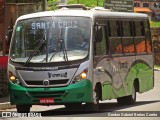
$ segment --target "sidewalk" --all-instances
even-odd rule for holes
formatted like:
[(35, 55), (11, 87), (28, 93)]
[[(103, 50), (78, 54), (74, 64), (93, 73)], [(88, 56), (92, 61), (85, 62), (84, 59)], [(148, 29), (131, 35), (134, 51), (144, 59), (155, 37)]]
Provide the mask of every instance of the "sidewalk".
[(1, 97), (0, 95), (0, 111), (7, 109), (14, 108), (15, 108), (15, 105), (10, 105), (9, 98), (10, 97)]

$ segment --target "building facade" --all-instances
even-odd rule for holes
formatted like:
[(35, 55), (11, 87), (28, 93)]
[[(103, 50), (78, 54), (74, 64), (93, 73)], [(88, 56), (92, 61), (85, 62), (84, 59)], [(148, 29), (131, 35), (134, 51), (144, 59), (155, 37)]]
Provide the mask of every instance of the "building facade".
[(160, 21), (160, 0), (134, 0), (134, 7), (139, 8), (147, 8), (151, 10), (152, 11), (152, 15), (150, 16), (152, 16), (152, 20), (156, 20)]

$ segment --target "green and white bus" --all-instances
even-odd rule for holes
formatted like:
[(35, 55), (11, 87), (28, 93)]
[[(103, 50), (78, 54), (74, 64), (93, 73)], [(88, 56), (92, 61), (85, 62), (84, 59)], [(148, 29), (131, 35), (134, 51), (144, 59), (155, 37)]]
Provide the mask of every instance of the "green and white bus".
[(114, 99), (117, 99), (118, 103), (123, 104), (133, 104), (136, 100), (136, 92), (142, 93), (152, 89), (154, 85), (153, 58), (152, 45), (148, 15), (137, 13), (131, 13), (113, 12), (102, 10), (82, 10), (60, 9), (62, 10), (40, 12), (26, 15), (19, 17), (16, 22), (14, 28), (10, 48), (8, 68), (10, 99), (11, 104), (16, 105), (18, 112), (30, 112), (31, 105), (54, 105), (61, 104), (70, 109), (76, 110), (83, 105), (91, 110), (99, 110), (99, 101)]

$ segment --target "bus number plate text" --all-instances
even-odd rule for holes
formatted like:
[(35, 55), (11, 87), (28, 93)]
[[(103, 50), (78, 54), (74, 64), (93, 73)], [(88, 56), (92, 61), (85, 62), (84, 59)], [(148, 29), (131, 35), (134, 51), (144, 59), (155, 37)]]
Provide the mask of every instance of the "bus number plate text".
[(43, 104), (47, 104), (54, 103), (54, 98), (40, 98), (40, 103)]

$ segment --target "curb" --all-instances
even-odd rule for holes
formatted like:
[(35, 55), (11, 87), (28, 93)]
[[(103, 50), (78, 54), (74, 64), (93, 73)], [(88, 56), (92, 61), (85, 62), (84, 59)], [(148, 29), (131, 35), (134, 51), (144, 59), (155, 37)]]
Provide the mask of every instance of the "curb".
[(160, 71), (160, 69), (158, 68), (154, 68), (155, 71)]
[(3, 102), (5, 103), (0, 103), (0, 111), (7, 109), (15, 108), (17, 106), (15, 105), (11, 105), (10, 102)]

